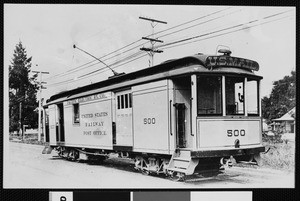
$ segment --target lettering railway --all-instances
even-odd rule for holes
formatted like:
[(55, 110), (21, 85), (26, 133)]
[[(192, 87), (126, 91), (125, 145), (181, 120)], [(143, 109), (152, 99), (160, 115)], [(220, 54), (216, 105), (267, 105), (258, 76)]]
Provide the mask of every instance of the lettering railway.
[(90, 85), (53, 95), (44, 107), (46, 118), (46, 141), (50, 144), (42, 151), (49, 154), (54, 148), (60, 156), (72, 160), (104, 160), (109, 157), (111, 153), (119, 153), (119, 157), (128, 157), (135, 160), (135, 168), (145, 174), (164, 174), (177, 180), (182, 180), (188, 175), (198, 174), (203, 175), (216, 175), (224, 171), (224, 166), (230, 166), (234, 158), (236, 162), (260, 163), (260, 153), (266, 151), (262, 145), (261, 128), (262, 122), (261, 118), (260, 85), (262, 77), (255, 74), (259, 69), (258, 63), (254, 61), (230, 56), (231, 52), (227, 50), (221, 50), (219, 55), (208, 55), (200, 54), (167, 61), (155, 66), (127, 74), (117, 75)]

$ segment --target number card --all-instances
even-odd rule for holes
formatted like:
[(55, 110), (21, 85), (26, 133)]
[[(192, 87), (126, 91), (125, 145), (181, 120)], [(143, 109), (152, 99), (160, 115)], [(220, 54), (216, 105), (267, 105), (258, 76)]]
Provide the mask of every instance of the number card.
[(58, 191), (60, 192), (49, 192), (49, 201), (73, 201), (73, 192), (66, 192), (60, 191), (62, 192)]

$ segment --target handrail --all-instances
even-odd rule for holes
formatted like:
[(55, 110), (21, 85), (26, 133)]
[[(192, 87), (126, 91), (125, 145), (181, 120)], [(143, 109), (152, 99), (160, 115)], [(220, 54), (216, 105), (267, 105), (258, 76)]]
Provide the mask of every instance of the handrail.
[(191, 136), (194, 136), (192, 126), (192, 105), (193, 97), (191, 97), (190, 100), (190, 126), (191, 132)]
[(172, 130), (172, 100), (170, 100), (170, 106), (169, 104), (170, 110), (170, 135), (172, 136), (173, 135)]

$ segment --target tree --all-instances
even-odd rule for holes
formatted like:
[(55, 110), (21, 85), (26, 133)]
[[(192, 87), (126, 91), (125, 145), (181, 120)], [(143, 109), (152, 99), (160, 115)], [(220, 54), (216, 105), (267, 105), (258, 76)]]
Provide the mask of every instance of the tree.
[(11, 63), (9, 66), (9, 114), (10, 118), (9, 125), (9, 131), (17, 131), (21, 128), (22, 129), (25, 124), (33, 127), (37, 127), (38, 115), (36, 109), (38, 105), (36, 95), (38, 88), (36, 81), (37, 74), (32, 76), (33, 77), (29, 77), (31, 66), (31, 61), (32, 57), (27, 58), (27, 54), (25, 49), (20, 41), (16, 46)]
[(296, 93), (296, 72), (292, 71), (290, 76), (285, 76), (284, 78), (274, 82), (273, 85), (272, 91), (269, 98), (265, 96), (262, 100), (262, 112), (263, 118), (267, 119), (270, 122), (272, 119), (279, 118), (285, 114), (290, 110), (295, 107), (296, 103), (295, 97)]

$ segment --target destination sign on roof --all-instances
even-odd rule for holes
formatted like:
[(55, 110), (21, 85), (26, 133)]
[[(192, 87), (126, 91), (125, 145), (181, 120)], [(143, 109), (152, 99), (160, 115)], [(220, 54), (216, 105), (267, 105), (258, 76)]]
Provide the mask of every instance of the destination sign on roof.
[(226, 56), (208, 56), (205, 63), (207, 67), (213, 68), (216, 67), (227, 67), (225, 66), (232, 67), (244, 68), (246, 69), (258, 71), (259, 69), (259, 65), (257, 62), (250, 60), (241, 58)]

